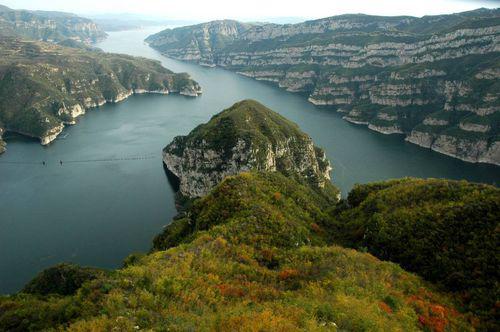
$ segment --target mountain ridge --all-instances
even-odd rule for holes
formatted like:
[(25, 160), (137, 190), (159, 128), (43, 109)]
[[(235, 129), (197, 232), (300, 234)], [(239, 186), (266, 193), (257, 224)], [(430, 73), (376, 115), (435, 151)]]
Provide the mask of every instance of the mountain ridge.
[[(256, 79), (271, 82), (286, 90), (303, 94), (314, 104), (334, 108), (343, 113), (345, 120), (385, 134), (403, 134), (408, 142), (469, 162), (500, 165), (499, 115), (500, 109), (499, 81), (500, 73), (500, 9), (480, 9), (451, 15), (426, 16), (421, 18), (356, 15), (344, 15), (287, 25), (265, 24), (248, 27), (239, 35), (229, 38), (224, 31), (208, 30), (199, 25), (193, 30), (189, 27), (180, 28), (189, 39), (181, 45), (169, 41), (179, 30), (167, 30), (148, 37), (145, 42), (168, 57), (211, 66), (219, 66)], [(218, 38), (224, 39), (224, 43), (211, 43)]]
[(102, 30), (90, 19), (84, 18), (72, 13), (52, 11), (26, 10), (17, 10), (4, 6), (0, 6), (0, 35), (5, 35), (10, 36), (14, 35), (29, 39), (58, 42), (69, 38), (89, 44), (97, 42), (107, 37), (106, 33)]
[[(133, 94), (152, 93), (168, 94), (177, 93), (189, 96), (199, 96), (202, 88), (185, 73), (176, 74), (162, 66), (159, 61), (125, 55), (108, 53), (86, 47), (67, 47), (45, 42), (24, 40), (13, 37), (5, 37), (0, 40), (0, 122), (0, 134), (6, 131), (14, 132), (39, 139), (42, 145), (49, 144), (61, 133), (65, 125), (75, 124), (78, 117), (82, 115), (89, 109), (109, 103), (120, 102)], [(6, 147), (2, 142), (1, 151)]]

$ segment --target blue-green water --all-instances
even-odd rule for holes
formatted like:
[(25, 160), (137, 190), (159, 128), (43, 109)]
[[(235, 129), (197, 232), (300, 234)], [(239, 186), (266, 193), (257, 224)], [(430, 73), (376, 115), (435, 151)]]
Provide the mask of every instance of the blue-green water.
[[(111, 33), (107, 40), (97, 45), (107, 51), (138, 55), (160, 60), (166, 67), (176, 71), (188, 71), (202, 86), (205, 92), (199, 99), (179, 96), (139, 95), (115, 105), (107, 105), (89, 112), (79, 120), (77, 125), (65, 129), (66, 137), (44, 148), (34, 140), (23, 138), (8, 139), (8, 151), (0, 157), (0, 294), (16, 291), (43, 268), (64, 261), (108, 268), (118, 267), (130, 252), (149, 250), (152, 239), (175, 214), (174, 195), (162, 167), (161, 149), (177, 135), (186, 134), (197, 125), (207, 121), (213, 115), (237, 101), (247, 98), (256, 99), (299, 124), (301, 128), (312, 136), (317, 145), (325, 149), (334, 166), (333, 181), (345, 194), (354, 184), (404, 176), (453, 178), (489, 183), (500, 183), (500, 167), (470, 164), (432, 152), (404, 142), (401, 137), (382, 135), (348, 123), (332, 110), (318, 108), (308, 103), (304, 97), (288, 93), (273, 86), (234, 74), (219, 68), (206, 68), (164, 58), (141, 41), (154, 30)], [(67, 163), (72, 160), (117, 159), (144, 155), (142, 160), (109, 161), (78, 163)], [(10, 164), (9, 162), (46, 160), (46, 164)]]

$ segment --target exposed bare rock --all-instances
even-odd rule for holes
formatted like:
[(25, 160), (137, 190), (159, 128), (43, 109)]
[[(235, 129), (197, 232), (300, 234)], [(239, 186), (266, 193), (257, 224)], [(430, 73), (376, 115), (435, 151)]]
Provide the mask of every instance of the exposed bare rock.
[(368, 127), (370, 129), (378, 132), (384, 134), (402, 134), (404, 133), (401, 128), (397, 125), (388, 126), (384, 126), (372, 124), (369, 124)]
[[(233, 28), (226, 31), (225, 27), (228, 23), (219, 21), (183, 28), (163, 31), (146, 39), (151, 46), (172, 57), (220, 66), (259, 80), (271, 82), (284, 89), (308, 95), (308, 100), (315, 105), (327, 105), (356, 111), (343, 117), (352, 123), (368, 125), (369, 129), (384, 133), (406, 133), (409, 142), (429, 146), (428, 140), (413, 133), (420, 125), (434, 127), (431, 137), (445, 135), (449, 128), (461, 128), (464, 139), (472, 139), (475, 133), (484, 133), (486, 141), (492, 142), (499, 129), (493, 115), (500, 110), (500, 94), (498, 84), (500, 61), (500, 9), (482, 9), (470, 12), (418, 18), (410, 17), (384, 17), (360, 15), (343, 15), (289, 25), (265, 24), (247, 25), (236, 31), (236, 22), (229, 23)], [(192, 31), (197, 41), (182, 46), (174, 37)], [(473, 114), (484, 117), (482, 126), (461, 125)], [(436, 148), (436, 152), (446, 150), (449, 156), (461, 149)], [(480, 161), (471, 154), (468, 158), (457, 157), (465, 160)], [(211, 41), (220, 39), (225, 41), (217, 45)]]
[(474, 132), (485, 133), (491, 130), (491, 126), (487, 125), (478, 124), (474, 123), (462, 123), (462, 121), (459, 125), (460, 129), (467, 131)]
[(432, 134), (427, 132), (423, 132), (415, 130), (413, 130), (406, 138), (405, 140), (411, 143), (427, 148), (431, 148), (434, 138)]
[(423, 123), (424, 125), (435, 126), (445, 126), (449, 124), (449, 121), (444, 119), (438, 119), (430, 117), (423, 119)]
[(181, 194), (188, 197), (198, 197), (206, 195), (211, 189), (226, 177), (250, 170), (269, 171), (277, 171), (292, 176), (297, 176), (319, 188), (323, 188), (330, 179), (331, 166), (323, 150), (315, 146), (309, 136), (305, 134), (293, 123), (255, 101), (246, 100), (236, 104), (215, 116), (207, 123), (196, 128), (187, 136), (176, 137), (163, 151), (163, 160), (169, 171), (173, 173), (179, 180), (180, 184), (179, 189)]

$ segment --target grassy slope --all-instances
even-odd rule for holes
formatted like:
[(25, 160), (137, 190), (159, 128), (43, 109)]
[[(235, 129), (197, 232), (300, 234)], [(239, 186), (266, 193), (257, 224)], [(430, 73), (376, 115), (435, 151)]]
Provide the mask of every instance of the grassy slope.
[(130, 256), (125, 267), (88, 282), (73, 296), (62, 297), (54, 295), (42, 297), (20, 294), (0, 299), (0, 329), (36, 330), (69, 324), (69, 329), (75, 331), (128, 330), (149, 328), (159, 331), (214, 330), (241, 331), (277, 330), (288, 331), (300, 330), (315, 331), (337, 330), (360, 331), (412, 331), (424, 329), (434, 331), (469, 330), (471, 316), (459, 314), (457, 304), (449, 297), (414, 275), (406, 272), (393, 263), (383, 262), (368, 254), (328, 244), (327, 208), (330, 199), (277, 173), (245, 173), (228, 178), (187, 212), (195, 222), (194, 227), (178, 237), (172, 248), (165, 250), (156, 244), (159, 250), (144, 256)]
[(359, 186), (351, 191), (346, 202), (334, 211), (334, 222), (331, 232), (336, 242), (356, 248), (364, 248), (381, 259), (393, 261), (460, 295), (466, 304), (467, 308), (479, 315), (494, 329), (498, 310), (497, 304), (500, 297), (499, 272), (500, 259), (498, 255), (500, 208), (500, 190), (491, 186), (453, 181), (405, 179)]
[[(240, 138), (247, 140), (251, 140), (257, 144), (271, 141), (275, 143), (290, 137), (308, 138), (307, 134), (303, 133), (297, 125), (275, 112), (256, 101), (252, 100), (246, 100), (237, 103), (225, 110), (212, 117), (211, 121), (206, 124), (198, 126), (191, 134), (190, 139), (196, 141), (203, 139), (214, 144), (213, 148), (216, 149), (235, 146), (237, 140)], [(226, 135), (219, 135), (222, 131)]]

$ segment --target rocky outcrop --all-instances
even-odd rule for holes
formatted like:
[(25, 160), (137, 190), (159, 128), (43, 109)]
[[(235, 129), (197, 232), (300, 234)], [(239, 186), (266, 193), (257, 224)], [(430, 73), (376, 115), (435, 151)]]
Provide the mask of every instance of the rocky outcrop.
[(182, 88), (179, 92), (180, 95), (182, 95), (190, 97), (196, 97), (202, 94), (202, 90), (200, 86), (196, 85), (190, 85)]
[(51, 129), (44, 133), (42, 137), (40, 137), (40, 141), (42, 145), (47, 145), (57, 138), (58, 135), (63, 131), (64, 127), (65, 126), (61, 123), (60, 125), (53, 127)]
[(438, 119), (430, 117), (423, 119), (423, 123), (424, 125), (433, 126), (447, 126), (449, 123), (449, 121), (444, 119)]
[(198, 96), (201, 92), (200, 86), (185, 73), (174, 73), (161, 66), (159, 62), (130, 56), (106, 53), (100, 51), (63, 47), (51, 43), (27, 41), (7, 37), (0, 39), (0, 47), (2, 54), (0, 61), (0, 85), (4, 87), (0, 92), (0, 122), (5, 130), (37, 138), (45, 145), (53, 141), (66, 125), (75, 124), (78, 117), (83, 115), (88, 109), (108, 103), (116, 103), (124, 100), (133, 94), (154, 93), (161, 94), (178, 93), (191, 96)]
[(389, 135), (390, 134), (402, 134), (404, 133), (401, 128), (397, 125), (393, 125), (385, 126), (373, 124), (369, 124), (368, 127), (370, 129), (376, 131), (380, 133)]
[(491, 126), (490, 125), (486, 125), (473, 123), (464, 123), (462, 122), (459, 124), (459, 128), (465, 131), (475, 132), (486, 133), (491, 130)]
[(448, 155), (464, 160), (464, 161), (475, 162), (483, 160), (482, 156), (486, 154), (488, 150), (488, 142), (485, 140), (471, 140), (459, 139), (453, 136), (443, 135), (439, 135), (434, 141), (431, 147), (432, 150)]
[(213, 54), (216, 50), (241, 37), (243, 33), (255, 25), (243, 23), (232, 20), (219, 20), (187, 27), (182, 27), (174, 29), (168, 29), (156, 35), (156, 38), (147, 38), (146, 42), (161, 49), (161, 45), (172, 45), (170, 48), (171, 57), (191, 61), (195, 61), (206, 66), (214, 66), (215, 59)]
[(176, 137), (163, 151), (163, 160), (166, 166), (180, 181), (180, 194), (191, 198), (204, 196), (216, 185), (228, 176), (251, 170), (268, 171), (277, 171), (292, 176), (298, 176), (317, 187), (322, 188), (329, 182), (331, 167), (323, 150), (315, 146), (309, 136), (300, 131), (298, 127), (281, 116), (255, 101), (246, 100), (236, 104), (215, 116), (207, 123), (196, 128), (187, 136)]
[(406, 138), (407, 141), (432, 150), (467, 162), (478, 163), (486, 163), (500, 165), (500, 141), (496, 140), (490, 140), (486, 137), (477, 136), (472, 138), (465, 137), (455, 131), (444, 133), (434, 133), (424, 130), (414, 129)]
[(0, 129), (0, 154), (4, 153), (6, 149), (6, 145), (4, 141), (3, 140), (4, 129), (1, 126)]
[(57, 111), (57, 116), (62, 116), (66, 118), (70, 119), (66, 121), (63, 123), (71, 125), (76, 124), (76, 118), (84, 114), (85, 114), (85, 108), (81, 106), (83, 105), (78, 104), (68, 107), (63, 103), (62, 107)]
[(490, 143), (489, 143), (486, 150), (480, 153), (479, 162), (488, 163), (493, 164), (500, 165), (499, 161), (500, 159), (500, 141), (495, 141)]
[[(289, 91), (306, 94), (310, 103), (345, 109), (348, 114), (343, 118), (353, 123), (368, 125), (368, 128), (386, 134), (406, 134), (409, 142), (419, 142), (412, 131), (420, 125), (433, 127), (432, 133), (445, 132), (452, 128), (462, 131), (463, 136), (455, 138), (465, 144), (478, 132), (486, 134), (485, 141), (492, 142), (499, 129), (494, 115), (500, 112), (497, 82), (499, 73), (498, 66), (500, 59), (500, 9), (488, 10), (483, 9), (464, 13), (417, 18), (409, 17), (383, 17), (360, 15), (344, 15), (290, 25), (264, 24), (247, 26), (224, 39), (224, 44), (192, 42), (182, 46), (177, 37), (181, 35), (203, 36), (204, 41), (218, 40), (222, 31), (212, 33), (207, 27), (221, 24), (216, 22), (164, 31), (147, 38), (148, 43), (166, 55), (178, 59), (220, 66), (255, 79), (271, 82)], [(475, 114), (482, 117), (481, 126), (471, 126), (467, 118)], [(391, 114), (391, 120), (381, 118), (381, 114)], [(467, 161), (484, 162), (482, 158), (471, 158)], [(450, 150), (446, 154), (464, 159)], [(198, 35), (201, 28), (205, 33)]]
[(406, 137), (406, 141), (426, 148), (431, 148), (434, 138), (432, 134), (430, 133), (414, 130)]

